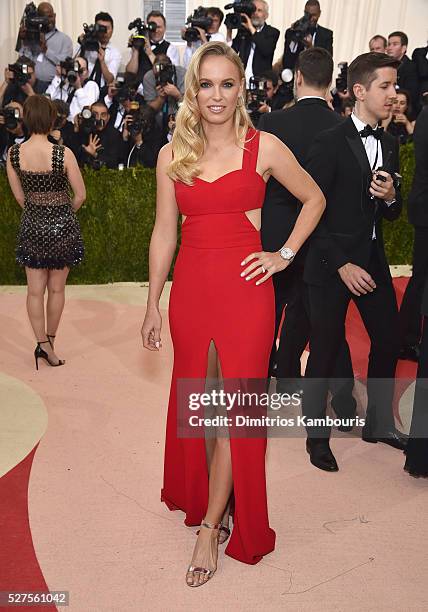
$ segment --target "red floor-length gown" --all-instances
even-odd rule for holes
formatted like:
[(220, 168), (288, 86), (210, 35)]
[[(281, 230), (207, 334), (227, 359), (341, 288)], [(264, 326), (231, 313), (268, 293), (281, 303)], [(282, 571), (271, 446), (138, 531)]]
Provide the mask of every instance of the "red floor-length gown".
[[(186, 513), (185, 525), (198, 525), (205, 516), (208, 500), (208, 475), (204, 438), (183, 439), (177, 436), (177, 380), (182, 379), (204, 379), (207, 371), (207, 356), (210, 343), (214, 342), (218, 352), (223, 378), (266, 378), (274, 331), (274, 294), (271, 279), (257, 286), (256, 281), (260, 276), (248, 281), (241, 277), (241, 261), (251, 253), (262, 251), (260, 233), (246, 216), (245, 211), (261, 208), (264, 200), (265, 182), (256, 170), (260, 133), (251, 128), (247, 133), (242, 167), (226, 174), (211, 182), (196, 177), (192, 187), (176, 180), (175, 193), (180, 213), (187, 215), (182, 227), (182, 243), (175, 266), (169, 306), (170, 329), (174, 347), (174, 363), (168, 412), (164, 464), (164, 482), (161, 498), (171, 510), (180, 509)], [(244, 563), (255, 564), (274, 549), (275, 533), (269, 526), (266, 490), (265, 464), (266, 440), (265, 435), (255, 438), (230, 437), (233, 476), (234, 512), (233, 531), (225, 553)]]

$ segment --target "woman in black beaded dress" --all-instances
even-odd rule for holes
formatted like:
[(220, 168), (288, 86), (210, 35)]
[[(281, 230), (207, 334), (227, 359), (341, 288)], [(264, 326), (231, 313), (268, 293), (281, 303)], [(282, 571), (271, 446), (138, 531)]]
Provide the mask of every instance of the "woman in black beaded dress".
[[(56, 110), (50, 99), (37, 95), (28, 98), (24, 105), (24, 122), (30, 134), (29, 139), (20, 145), (15, 145), (10, 148), (7, 161), (7, 174), (12, 191), (18, 203), (23, 209), (17, 244), (16, 261), (25, 267), (28, 287), (27, 296), (27, 311), (37, 342), (35, 352), (36, 368), (40, 357), (53, 366), (63, 365), (64, 361), (57, 358), (54, 349), (54, 340), (64, 306), (66, 281), (70, 267), (82, 262), (84, 249), (76, 213), (86, 198), (85, 186), (73, 152), (63, 146), (53, 145), (47, 140), (56, 118)], [(47, 288), (48, 294), (45, 316), (44, 296)]]

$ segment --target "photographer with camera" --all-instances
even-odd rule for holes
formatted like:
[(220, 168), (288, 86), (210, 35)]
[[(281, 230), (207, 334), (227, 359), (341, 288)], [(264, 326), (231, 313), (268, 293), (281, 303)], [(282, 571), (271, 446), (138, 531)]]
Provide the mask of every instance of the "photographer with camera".
[(121, 134), (109, 123), (110, 117), (108, 109), (103, 101), (99, 100), (87, 108), (83, 109), (81, 113), (76, 116), (74, 122), (76, 137), (76, 149), (79, 165), (88, 165), (97, 170), (103, 166), (109, 168), (117, 168), (120, 163), (124, 163), (124, 156), (125, 152), (123, 140)]
[(27, 97), (34, 95), (37, 85), (34, 62), (29, 58), (25, 56), (20, 56), (14, 64), (9, 64), (4, 73), (6, 78), (0, 87), (0, 105), (6, 106), (9, 102), (14, 101), (18, 102), (23, 105)]
[[(226, 9), (233, 8), (234, 13), (226, 16), (225, 24), (227, 29), (227, 42), (232, 41), (232, 30), (237, 28), (237, 33), (232, 42), (232, 47), (240, 57), (245, 67), (246, 84), (248, 89), (251, 77), (260, 75), (267, 70), (272, 68), (274, 54), (280, 31), (266, 23), (269, 13), (269, 6), (266, 0), (243, 1), (235, 0), (234, 3), (226, 5)], [(235, 18), (240, 15), (240, 19)]]
[(66, 146), (74, 151), (75, 147), (75, 136), (73, 123), (72, 123), (67, 119), (69, 115), (70, 111), (69, 105), (64, 101), (57, 99), (52, 102), (57, 114), (53, 127), (47, 139), (53, 144), (57, 144)]
[(120, 51), (110, 43), (113, 32), (114, 24), (113, 20), (109, 13), (105, 12), (99, 12), (95, 17), (95, 23), (91, 25), (83, 24), (84, 31), (78, 38), (79, 46), (75, 54), (85, 57), (87, 61), (89, 74), (89, 80), (95, 81), (100, 89), (106, 84), (110, 84), (116, 76), (122, 60)]
[(0, 165), (5, 166), (8, 150), (14, 144), (20, 144), (26, 140), (28, 136), (28, 133), (23, 122), (23, 108), (20, 103), (13, 101), (0, 110)]
[(265, 80), (265, 101), (259, 106), (258, 111), (259, 113), (264, 114), (273, 111), (282, 109), (287, 101), (287, 96), (284, 95), (281, 87), (279, 78), (277, 74), (274, 70), (269, 70), (260, 76)]
[(148, 105), (143, 106), (133, 109), (138, 103), (131, 103), (130, 113), (125, 118), (123, 132), (123, 139), (127, 146), (126, 153), (127, 167), (139, 165), (153, 169), (156, 165), (159, 152), (164, 143), (162, 131), (156, 122), (155, 117), (155, 111)]
[(125, 118), (131, 108), (131, 102), (137, 102), (141, 107), (144, 103), (144, 99), (137, 91), (137, 85), (135, 75), (128, 73), (123, 74), (119, 73), (114, 81), (108, 86), (108, 90), (104, 100), (106, 105), (109, 110), (110, 118), (110, 122), (119, 132), (123, 133)]
[(165, 40), (166, 24), (166, 20), (163, 14), (159, 11), (151, 11), (147, 16), (146, 20), (147, 26), (139, 18), (129, 24), (128, 28), (137, 30), (139, 36), (134, 35), (130, 37), (129, 44), (131, 47), (131, 56), (125, 70), (136, 75), (138, 84), (142, 82), (146, 73), (151, 70), (157, 56), (163, 54), (169, 58), (172, 64), (178, 66), (180, 63), (180, 57), (179, 50), (168, 41)]
[(20, 26), (16, 51), (32, 60), (35, 64), (35, 75), (37, 79), (35, 93), (44, 93), (55, 75), (56, 66), (68, 56), (72, 56), (73, 48), (71, 38), (56, 28), (56, 15), (51, 4), (43, 1), (37, 8), (33, 3), (27, 4)]
[(319, 0), (308, 0), (305, 5), (304, 16), (287, 29), (285, 33), (285, 41), (283, 59), (283, 69), (288, 69), (294, 71), (297, 58), (302, 51), (315, 46), (326, 49), (333, 57), (333, 31), (318, 25), (318, 21), (321, 15), (321, 9)]
[(164, 144), (166, 141), (168, 126), (168, 116), (176, 112), (178, 105), (184, 94), (184, 89), (185, 69), (181, 66), (174, 66), (166, 55), (158, 55), (151, 71), (147, 72), (144, 77), (143, 83), (144, 95), (146, 101), (153, 109), (156, 113), (156, 122), (162, 130)]
[(52, 100), (61, 100), (69, 104), (70, 109), (68, 119), (68, 121), (73, 122), (76, 115), (80, 113), (84, 107), (89, 106), (99, 99), (99, 88), (96, 82), (88, 80), (89, 76), (87, 59), (84, 57), (77, 57), (74, 59), (68, 58), (57, 66), (57, 74), (46, 91)]
[(188, 27), (182, 28), (181, 33), (182, 37), (187, 43), (183, 59), (183, 66), (187, 69), (194, 52), (203, 44), (209, 41), (217, 41), (226, 42), (226, 38), (219, 30), (224, 18), (224, 14), (219, 8), (215, 7), (205, 8), (201, 6), (196, 9), (191, 17), (189, 17), (186, 24)]

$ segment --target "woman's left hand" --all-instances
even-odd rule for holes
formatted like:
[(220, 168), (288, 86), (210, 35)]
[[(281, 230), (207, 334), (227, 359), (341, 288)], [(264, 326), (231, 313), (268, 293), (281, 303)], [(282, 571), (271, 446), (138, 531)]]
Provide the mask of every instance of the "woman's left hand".
[(280, 252), (261, 252), (252, 253), (243, 260), (240, 266), (247, 266), (241, 274), (241, 277), (243, 277), (248, 281), (259, 275), (264, 275), (256, 281), (256, 286), (264, 282), (272, 276), (273, 274), (283, 270), (288, 266), (290, 262), (283, 259), (279, 253)]

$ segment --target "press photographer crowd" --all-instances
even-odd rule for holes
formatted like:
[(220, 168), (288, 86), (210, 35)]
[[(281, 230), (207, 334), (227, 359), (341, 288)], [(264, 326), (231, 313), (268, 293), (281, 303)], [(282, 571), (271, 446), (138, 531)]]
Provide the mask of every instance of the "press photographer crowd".
[[(318, 25), (321, 12), (319, 0), (307, 0), (303, 17), (286, 29), (283, 43), (279, 42), (281, 32), (267, 23), (270, 8), (265, 0), (241, 0), (225, 5), (226, 16), (220, 8), (199, 6), (188, 18), (180, 33), (186, 44), (181, 63), (179, 49), (165, 39), (166, 21), (162, 13), (152, 10), (144, 20), (139, 16), (130, 23), (129, 55), (126, 59), (110, 42), (114, 29), (114, 19), (106, 12), (97, 13), (91, 25), (85, 23), (75, 45), (69, 36), (56, 28), (56, 15), (52, 5), (45, 2), (27, 4), (20, 24), (16, 46), (17, 60), (4, 69), (4, 80), (0, 87), (0, 157), (3, 167), (10, 146), (26, 139), (26, 130), (23, 120), (23, 103), (27, 97), (37, 93), (49, 96), (57, 107), (57, 120), (50, 138), (71, 148), (82, 166), (116, 168), (138, 165), (154, 168), (160, 147), (171, 139), (175, 124), (175, 115), (183, 95), (186, 68), (195, 50), (208, 41), (225, 41), (238, 53), (245, 67), (247, 90), (247, 109), (256, 127), (262, 115), (295, 104), (296, 88), (294, 76), (296, 61), (303, 50), (317, 46), (333, 54), (333, 31)], [(417, 115), (428, 98), (428, 47), (415, 49), (411, 60), (407, 55), (408, 39), (404, 32), (393, 32), (389, 36), (375, 35), (369, 42), (369, 50), (385, 53), (399, 61), (397, 96), (390, 117), (382, 126), (403, 144), (412, 140)], [(347, 90), (347, 63), (342, 61), (334, 87), (326, 89), (326, 99), (330, 107), (341, 116), (352, 114), (353, 104)], [(273, 65), (273, 59), (278, 47), (283, 48), (282, 57)], [(224, 21), (226, 37), (219, 31)], [(124, 72), (118, 71), (126, 63)]]

